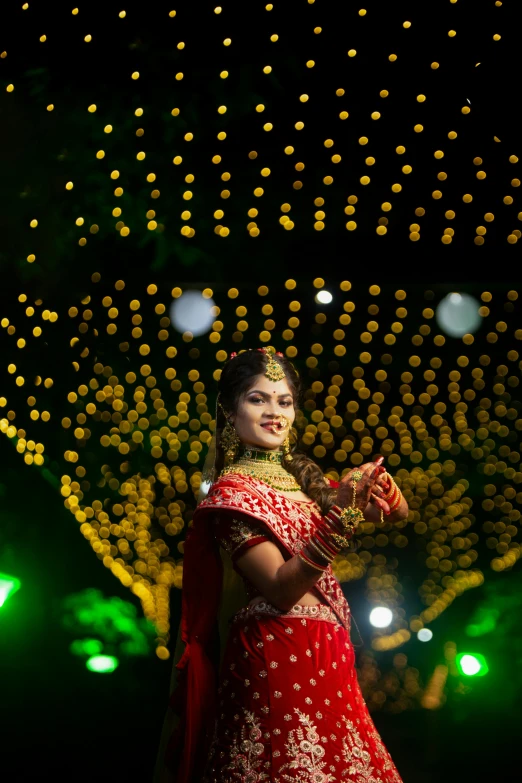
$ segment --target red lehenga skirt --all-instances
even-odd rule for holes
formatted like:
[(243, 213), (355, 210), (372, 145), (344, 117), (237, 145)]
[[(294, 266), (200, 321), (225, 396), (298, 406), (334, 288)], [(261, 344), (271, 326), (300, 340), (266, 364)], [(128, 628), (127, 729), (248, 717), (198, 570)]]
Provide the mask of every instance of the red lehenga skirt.
[(233, 618), (221, 669), (215, 730), (203, 783), (257, 783), (262, 781), (312, 783), (402, 783), (398, 772), (376, 730), (360, 691), (354, 667), (354, 650), (347, 632), (328, 605), (307, 606), (297, 605), (287, 614), (265, 602), (241, 609)]

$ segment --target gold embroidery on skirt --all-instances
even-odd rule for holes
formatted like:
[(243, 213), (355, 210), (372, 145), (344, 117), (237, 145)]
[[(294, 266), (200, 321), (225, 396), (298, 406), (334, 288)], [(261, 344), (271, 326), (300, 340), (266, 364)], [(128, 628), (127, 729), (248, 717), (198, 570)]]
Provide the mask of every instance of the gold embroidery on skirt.
[(260, 721), (253, 713), (243, 708), (245, 722), (241, 727), (240, 731), (235, 734), (230, 750), (231, 761), (226, 767), (224, 771), (232, 774), (231, 780), (243, 781), (251, 779), (255, 781), (270, 781), (270, 776), (261, 770), (262, 762), (261, 757), (264, 751), (264, 744), (260, 741), (262, 737), (262, 732), (260, 728)]
[[(310, 605), (311, 606), (296, 604), (287, 613), (280, 610), (267, 602), (261, 602), (251, 606), (244, 607), (232, 617), (232, 622), (242, 621), (258, 614), (271, 616), (298, 617), (306, 617), (310, 619), (323, 620), (332, 623), (336, 625), (340, 625), (339, 620), (333, 610), (328, 606), (324, 604)], [(288, 629), (288, 633), (292, 633), (292, 629)]]
[[(303, 783), (333, 783), (337, 780), (333, 775), (322, 771), (326, 766), (327, 762), (321, 760), (325, 755), (325, 748), (319, 743), (321, 739), (314, 724), (308, 715), (301, 712), (297, 707), (293, 710), (298, 716), (301, 726), (288, 732), (288, 740), (285, 746), (287, 750), (287, 755), (291, 760), (282, 765), (278, 770), (278, 774), (282, 774), (281, 780), (288, 781), (299, 781)], [(297, 776), (284, 774), (282, 770), (298, 770)]]
[(343, 737), (343, 760), (349, 766), (342, 771), (342, 776), (350, 776), (350, 780), (354, 783), (384, 783), (378, 771), (377, 772), (371, 763), (372, 759), (371, 755), (365, 748), (365, 743), (352, 722), (343, 716), (343, 720), (347, 731)]

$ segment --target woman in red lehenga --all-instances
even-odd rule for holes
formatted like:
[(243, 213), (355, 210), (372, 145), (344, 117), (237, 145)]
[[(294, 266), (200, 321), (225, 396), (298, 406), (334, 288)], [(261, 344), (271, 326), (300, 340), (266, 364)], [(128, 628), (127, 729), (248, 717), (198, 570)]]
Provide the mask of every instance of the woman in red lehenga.
[[(364, 519), (403, 519), (409, 511), (399, 489), (381, 466), (382, 458), (347, 473), (339, 484), (326, 480), (318, 466), (309, 457), (291, 450), (288, 437), (298, 403), (299, 378), (292, 364), (281, 354), (258, 348), (233, 356), (223, 368), (219, 384), (215, 448), (209, 456), (215, 470), (207, 497), (198, 506), (185, 545), (181, 640), (186, 644), (178, 664), (155, 775), (156, 783), (284, 783), (401, 783), (400, 777), (370, 717), (357, 682), (350, 632), (350, 609), (330, 566), (334, 556), (348, 547), (357, 524)], [(224, 605), (233, 588), (234, 572), (241, 577), (244, 589), (237, 611), (227, 617)], [(228, 634), (221, 633), (221, 657), (218, 614), (228, 621)]]

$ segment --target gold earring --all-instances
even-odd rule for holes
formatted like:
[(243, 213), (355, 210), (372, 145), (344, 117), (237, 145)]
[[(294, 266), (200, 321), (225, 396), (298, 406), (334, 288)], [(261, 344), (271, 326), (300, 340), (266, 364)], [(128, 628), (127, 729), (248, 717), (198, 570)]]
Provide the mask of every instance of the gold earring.
[(220, 442), (221, 447), (224, 449), (225, 455), (225, 464), (228, 465), (235, 461), (239, 447), (240, 441), (237, 435), (236, 430), (228, 419), (227, 422), (221, 433)]
[(283, 456), (283, 460), (287, 462), (293, 461), (293, 455), (292, 457), (291, 452), (290, 439), (288, 434), (282, 445)]
[(282, 445), (283, 456), (283, 460), (287, 462), (293, 461), (293, 457), (291, 452), (291, 448), (297, 441), (297, 431), (289, 425), (289, 430), (286, 438)]

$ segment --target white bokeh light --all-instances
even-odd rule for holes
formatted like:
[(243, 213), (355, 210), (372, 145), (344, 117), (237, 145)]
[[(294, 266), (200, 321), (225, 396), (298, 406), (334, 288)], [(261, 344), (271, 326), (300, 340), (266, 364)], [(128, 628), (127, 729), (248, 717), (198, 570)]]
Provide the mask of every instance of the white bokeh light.
[(333, 298), (331, 293), (326, 290), (321, 290), (316, 294), (315, 299), (317, 303), (326, 304), (331, 303)]
[(472, 676), (476, 674), (480, 671), (481, 667), (480, 661), (478, 661), (476, 657), (470, 654), (467, 654), (462, 656), (460, 663), (463, 673), (469, 676)]
[(426, 642), (430, 641), (433, 637), (433, 633), (430, 629), (426, 628), (423, 628), (418, 631), (417, 636), (418, 640), (422, 642)]
[(207, 298), (199, 291), (189, 290), (173, 301), (170, 310), (170, 315), (172, 323), (175, 329), (182, 333), (189, 332), (194, 336), (198, 336), (207, 332), (210, 328), (215, 318), (214, 311), (215, 304), (211, 298)]
[(387, 627), (391, 624), (393, 617), (392, 611), (386, 607), (380, 606), (374, 608), (371, 612), (369, 618), (371, 624), (375, 627), (379, 628), (383, 628)]
[(455, 292), (447, 295), (439, 304), (436, 310), (436, 319), (439, 326), (443, 332), (452, 337), (461, 337), (466, 334), (472, 334), (477, 330), (481, 322), (481, 317), (479, 313), (480, 304), (476, 299), (468, 294), (463, 294)]

